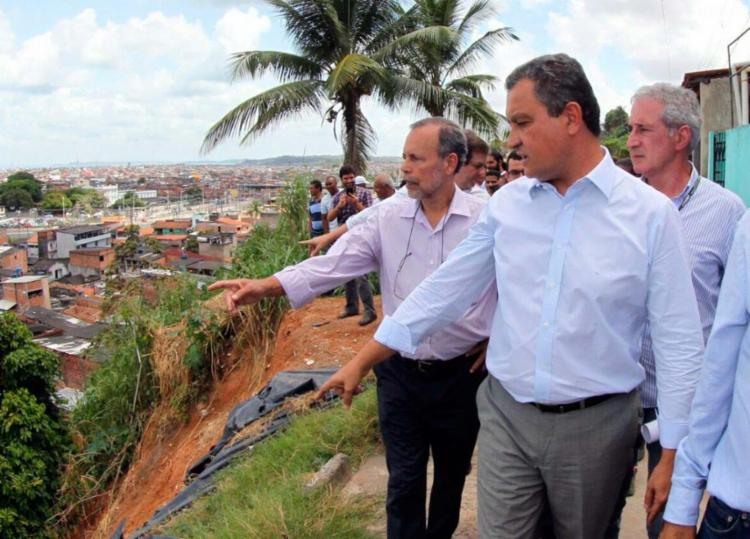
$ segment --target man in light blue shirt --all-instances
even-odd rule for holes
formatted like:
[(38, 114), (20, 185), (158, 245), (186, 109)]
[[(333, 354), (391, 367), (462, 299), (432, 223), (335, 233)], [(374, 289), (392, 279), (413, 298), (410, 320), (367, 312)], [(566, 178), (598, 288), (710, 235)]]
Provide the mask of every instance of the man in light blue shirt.
[(637, 389), (645, 377), (639, 362), (640, 340), (646, 321), (650, 322), (658, 375), (660, 423), (665, 453), (648, 486), (653, 503), (646, 509), (653, 515), (661, 509), (668, 493), (662, 478), (671, 476), (674, 449), (687, 431), (688, 414), (703, 352), (699, 318), (677, 211), (670, 200), (615, 166), (606, 150), (599, 146), (599, 107), (580, 63), (563, 54), (539, 57), (517, 68), (505, 81), (508, 91), (507, 112), (511, 127), (508, 145), (521, 155), (527, 176), (508, 185), (494, 195), (467, 237), (440, 268), (415, 289), (392, 316), (385, 319), (372, 341), (322, 388), (335, 390), (349, 403), (361, 378), (372, 366), (397, 350), (409, 353), (433, 333), (461, 316), (494, 277), (499, 295), (487, 353), (488, 378), (477, 395), (481, 426), (479, 438), (479, 524), (482, 537), (534, 538), (537, 534), (538, 517), (546, 505), (550, 509), (555, 537), (603, 538), (629, 464), (638, 428), (640, 403)]
[(750, 334), (747, 329), (750, 315), (750, 213), (746, 213), (739, 223), (727, 264), (712, 331), (706, 346), (705, 358), (691, 413), (689, 434), (679, 446), (669, 499), (664, 516), (665, 523), (661, 538), (694, 537), (699, 514), (699, 506), (704, 489), (711, 494), (699, 535), (703, 538), (719, 537), (733, 539), (750, 537), (750, 468), (747, 463), (750, 452)]
[[(633, 97), (629, 122), (631, 129), (628, 141), (633, 167), (644, 181), (671, 199), (679, 213), (683, 232), (690, 255), (692, 279), (701, 318), (704, 340), (709, 337), (726, 261), (736, 225), (746, 209), (738, 195), (699, 175), (690, 160), (690, 155), (697, 147), (700, 137), (700, 108), (695, 94), (690, 90), (664, 83), (641, 87)], [(652, 421), (657, 417), (657, 390), (656, 369), (649, 331), (647, 326), (642, 345), (641, 363), (646, 371), (646, 378), (641, 388), (645, 423)], [(656, 440), (647, 445), (649, 474), (660, 458), (662, 445)], [(660, 516), (647, 526), (650, 539), (658, 537), (662, 524)]]

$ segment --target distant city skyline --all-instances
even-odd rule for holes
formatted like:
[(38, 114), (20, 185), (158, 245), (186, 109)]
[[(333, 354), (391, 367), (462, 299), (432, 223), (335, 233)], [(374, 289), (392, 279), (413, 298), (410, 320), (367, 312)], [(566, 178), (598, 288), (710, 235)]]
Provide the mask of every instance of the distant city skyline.
[[(263, 1), (199, 0), (134, 0), (130, 2), (4, 0), (0, 9), (0, 169), (28, 168), (80, 162), (123, 163), (217, 162), (232, 159), (256, 159), (285, 155), (337, 155), (341, 152), (330, 125), (314, 114), (283, 123), (250, 146), (239, 146), (236, 141), (225, 142), (207, 156), (199, 153), (203, 136), (213, 123), (243, 100), (277, 83), (272, 77), (230, 84), (226, 66), (231, 51), (261, 49), (286, 50), (289, 46), (281, 22)], [(618, 105), (629, 108), (629, 96), (641, 85), (659, 81), (680, 83), (685, 72), (726, 67), (726, 45), (750, 24), (749, 0), (723, 0), (721, 7), (699, 0), (631, 0), (495, 0), (496, 15), (477, 34), (491, 27), (511, 26), (522, 41), (497, 47), (494, 57), (477, 66), (476, 72), (492, 73), (502, 80), (514, 66), (542, 53), (565, 52), (579, 59), (589, 75), (604, 112)], [(422, 116), (406, 108), (397, 113), (387, 112), (372, 101), (365, 101), (364, 110), (380, 138), (374, 155), (395, 157), (399, 154), (409, 123)], [(505, 92), (501, 84), (486, 97), (498, 111), (505, 112)], [(733, 49), (734, 61), (750, 60), (750, 34)]]

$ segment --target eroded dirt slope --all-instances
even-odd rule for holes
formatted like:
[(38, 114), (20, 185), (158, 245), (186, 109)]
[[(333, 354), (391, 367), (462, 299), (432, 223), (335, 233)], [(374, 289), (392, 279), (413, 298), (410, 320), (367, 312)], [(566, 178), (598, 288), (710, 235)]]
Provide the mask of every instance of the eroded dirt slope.
[[(204, 400), (192, 408), (186, 423), (165, 431), (157, 419), (150, 424), (139, 449), (136, 461), (129, 471), (117, 497), (93, 529), (85, 535), (96, 537), (109, 537), (121, 520), (126, 518), (126, 533), (135, 530), (151, 517), (154, 511), (182, 489), (186, 471), (220, 436), (229, 413), (235, 405), (253, 395), (278, 372), (283, 370), (313, 368), (332, 365), (340, 365), (349, 360), (375, 331), (377, 323), (362, 328), (357, 324), (358, 316), (337, 321), (336, 316), (342, 309), (344, 298), (320, 298), (304, 308), (287, 313), (281, 325), (275, 349), (258, 372), (248, 351), (233, 350), (229, 353), (242, 356), (236, 368), (211, 390)], [(376, 298), (376, 305), (380, 314), (380, 298)]]

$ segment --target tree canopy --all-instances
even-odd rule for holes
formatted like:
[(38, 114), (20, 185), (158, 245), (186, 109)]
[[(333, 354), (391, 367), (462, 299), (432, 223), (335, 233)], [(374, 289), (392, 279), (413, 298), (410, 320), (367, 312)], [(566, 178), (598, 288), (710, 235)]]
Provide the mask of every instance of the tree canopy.
[[(0, 202), (5, 207), (9, 209), (28, 208), (42, 200), (42, 183), (35, 179), (30, 173), (24, 172), (17, 172), (10, 176), (5, 183), (0, 184)], [(25, 192), (28, 196), (23, 195), (19, 192)]]
[(602, 133), (602, 144), (607, 147), (614, 159), (624, 158), (629, 156), (629, 151), (627, 145), (627, 141), (629, 133), (628, 122), (629, 118), (627, 113), (622, 106), (618, 106), (606, 113)]
[(285, 120), (316, 111), (334, 126), (334, 134), (342, 143), (345, 160), (363, 174), (377, 137), (362, 109), (362, 98), (371, 98), (391, 110), (411, 102), (431, 112), (448, 115), (486, 135), (497, 130), (499, 117), (483, 99), (482, 90), (490, 88), (495, 78), (489, 75), (471, 75), (469, 71), (479, 57), (490, 52), (497, 41), (516, 38), (507, 28), (493, 30), (464, 48), (478, 22), (489, 13), (488, 0), (477, 0), (459, 17), (461, 2), (457, 0), (418, 1), (406, 11), (397, 0), (266, 0), (281, 16), (295, 52), (263, 51), (238, 52), (231, 56), (232, 80), (256, 78), (269, 73), (277, 76), (281, 84), (247, 99), (235, 107), (210, 128), (203, 141), (202, 150), (207, 153), (224, 139), (239, 135), (242, 143), (249, 143), (267, 130)]

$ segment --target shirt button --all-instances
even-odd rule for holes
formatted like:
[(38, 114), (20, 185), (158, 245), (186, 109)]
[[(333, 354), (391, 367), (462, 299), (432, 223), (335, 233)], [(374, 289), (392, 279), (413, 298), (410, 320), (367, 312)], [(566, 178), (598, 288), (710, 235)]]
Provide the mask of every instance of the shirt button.
[(433, 259), (432, 261), (431, 259), (429, 262), (430, 265), (433, 265), (434, 263)]
[(548, 328), (550, 326), (549, 322), (545, 322), (547, 321), (543, 322), (543, 327)]

